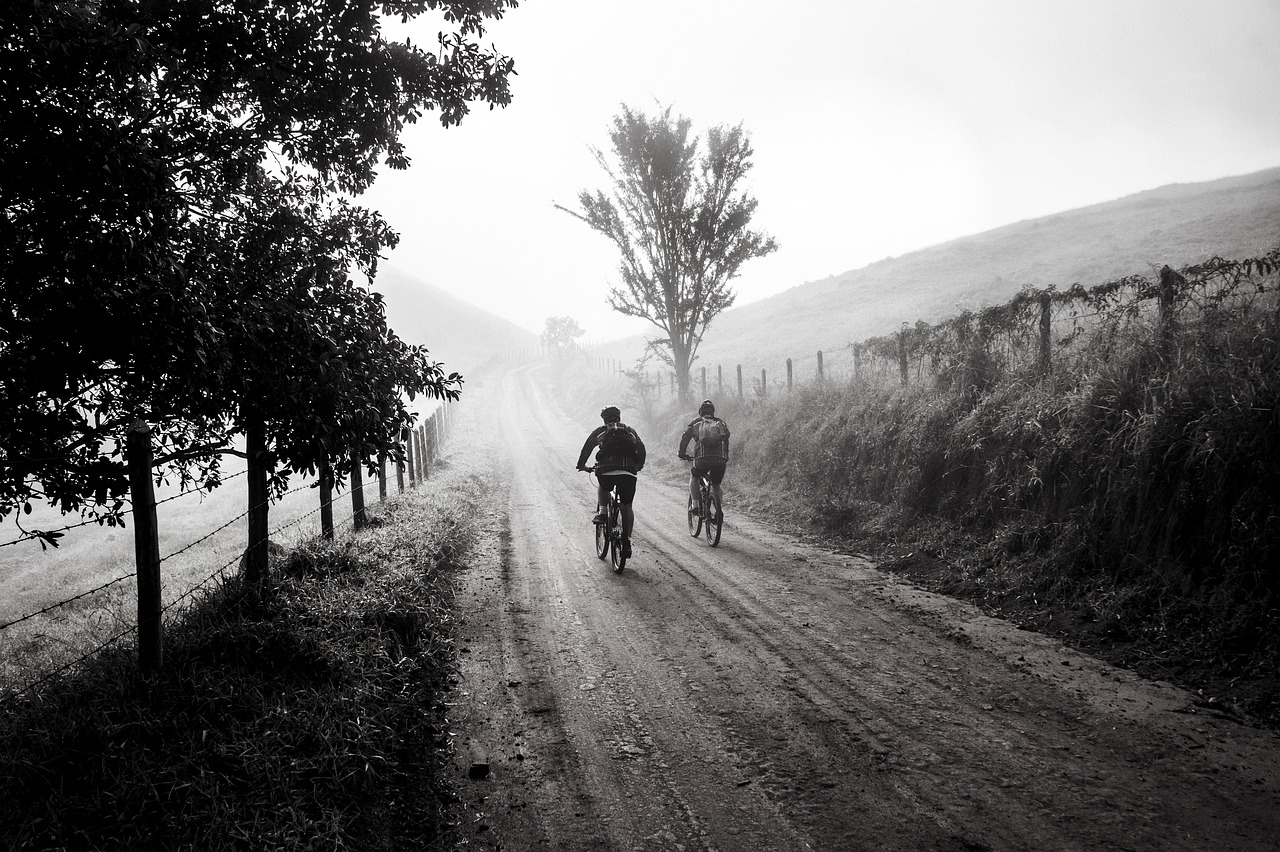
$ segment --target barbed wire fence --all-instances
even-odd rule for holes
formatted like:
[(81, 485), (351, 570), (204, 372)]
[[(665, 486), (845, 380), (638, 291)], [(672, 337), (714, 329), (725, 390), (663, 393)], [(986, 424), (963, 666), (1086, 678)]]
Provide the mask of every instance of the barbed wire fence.
[[(210, 531), (156, 559), (152, 570), (198, 549), (219, 534), (244, 521), (256, 509), (282, 501), (288, 496), (311, 488), (321, 491), (320, 504), (308, 512), (277, 526), (259, 541), (248, 542), (231, 557), (150, 614), (158, 621), (174, 617), (180, 606), (205, 590), (221, 584), (234, 575), (251, 548), (269, 543), (282, 533), (317, 515), (328, 518), (321, 525), (318, 536), (329, 539), (349, 527), (357, 531), (368, 524), (365, 492), (377, 487), (377, 502), (386, 502), (389, 494), (387, 458), (377, 459), (378, 476), (365, 482), (359, 468), (351, 478), (349, 491), (352, 502), (352, 513), (335, 524), (332, 519), (333, 497), (323, 489), (321, 480), (304, 483), (244, 511)], [(443, 405), (412, 429), (406, 429), (401, 436), (406, 460), (396, 465), (395, 476), (397, 495), (428, 481), (431, 468), (439, 460), (456, 414), (452, 405)], [(23, 684), (0, 684), (0, 707), (49, 683), (138, 632), (149, 615), (142, 612), (142, 593), (139, 589), (139, 620), (72, 652), (69, 659), (57, 661)], [(149, 567), (140, 565), (134, 570), (0, 623), (0, 634), (59, 612), (83, 601), (94, 601), (132, 579), (138, 579)], [(144, 501), (131, 494), (132, 506), (120, 515), (137, 514), (140, 506), (151, 512), (158, 506), (204, 491), (191, 489), (157, 500)], [(44, 532), (63, 532), (103, 522), (96, 518)], [(25, 533), (1, 546), (12, 546), (40, 538), (36, 533)], [(224, 483), (248, 472), (243, 470), (220, 480)], [(146, 525), (135, 523), (135, 535)], [(140, 658), (147, 652), (139, 646)]]
[[(1259, 257), (1238, 261), (1217, 258), (1177, 270), (1165, 265), (1155, 276), (1128, 276), (1088, 288), (1077, 284), (1067, 289), (1026, 287), (1007, 303), (962, 313), (939, 323), (906, 323), (890, 334), (829, 346), (771, 364), (695, 366), (690, 377), (690, 391), (704, 396), (715, 395), (747, 402), (815, 383), (847, 382), (874, 389), (930, 384), (948, 387), (990, 382), (999, 376), (1022, 375), (1033, 377), (1058, 369), (1069, 370), (1088, 360), (1108, 357), (1123, 340), (1145, 336), (1156, 341), (1167, 359), (1177, 359), (1181, 352), (1172, 344), (1176, 328), (1195, 319), (1212, 323), (1221, 317), (1276, 316), (1280, 246)], [(676, 396), (677, 378), (672, 372), (643, 372), (641, 381), (656, 398)], [(588, 354), (593, 369), (622, 377), (635, 374), (620, 358)]]

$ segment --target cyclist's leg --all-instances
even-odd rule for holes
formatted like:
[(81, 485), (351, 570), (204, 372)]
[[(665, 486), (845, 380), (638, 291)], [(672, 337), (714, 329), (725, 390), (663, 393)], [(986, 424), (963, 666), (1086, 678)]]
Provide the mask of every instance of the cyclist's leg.
[(609, 497), (609, 493), (612, 488), (608, 477), (598, 476), (597, 503), (596, 517), (601, 518), (607, 510)]
[(634, 522), (634, 514), (632, 505), (636, 489), (636, 479), (631, 476), (616, 476), (616, 488), (621, 506), (622, 526), (623, 539), (630, 541)]
[(716, 504), (721, 515), (723, 514), (723, 504), (721, 484), (725, 474), (727, 463), (723, 460), (715, 460), (708, 465), (708, 476), (711, 483), (711, 491), (715, 498)]
[(700, 461), (694, 461), (690, 467), (689, 490), (693, 505), (696, 509), (699, 504), (700, 499), (699, 478), (698, 468)]
[(691, 486), (691, 493), (693, 497), (695, 506), (699, 505), (701, 479), (704, 475), (708, 475), (711, 479), (715, 468), (715, 460), (705, 458), (701, 458), (694, 461), (692, 466), (691, 475), (695, 478)]

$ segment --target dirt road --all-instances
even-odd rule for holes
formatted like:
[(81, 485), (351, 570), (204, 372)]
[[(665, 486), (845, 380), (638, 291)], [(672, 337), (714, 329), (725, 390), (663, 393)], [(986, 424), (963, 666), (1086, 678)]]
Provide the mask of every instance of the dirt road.
[(475, 846), (482, 849), (879, 850), (1273, 850), (1280, 847), (1280, 743), (1274, 735), (1220, 717), (1171, 686), (1146, 681), (981, 614), (969, 605), (916, 589), (858, 559), (809, 547), (734, 513), (730, 487), (723, 543), (716, 550), (686, 533), (683, 490), (641, 477), (633, 559), (619, 576), (594, 556), (589, 518), (593, 503), (588, 478), (572, 469), (586, 429), (557, 406), (526, 368), (513, 371), (488, 395), (486, 416), (510, 454), (494, 460), (502, 496), (485, 525), (494, 531), (460, 593), (463, 670), (454, 709), (460, 773), (473, 769), (465, 794)]

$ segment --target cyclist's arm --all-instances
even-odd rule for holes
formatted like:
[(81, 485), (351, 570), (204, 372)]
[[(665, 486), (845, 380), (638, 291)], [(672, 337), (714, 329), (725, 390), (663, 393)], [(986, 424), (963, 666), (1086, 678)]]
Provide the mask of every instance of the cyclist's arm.
[(576, 466), (580, 469), (584, 467), (593, 447), (594, 447), (600, 431), (602, 431), (602, 427), (598, 427), (587, 438), (581, 450)]
[(694, 437), (696, 433), (694, 426), (695, 421), (685, 428), (686, 429), (682, 435), (678, 448), (678, 456), (683, 456), (686, 454), (688, 445)]

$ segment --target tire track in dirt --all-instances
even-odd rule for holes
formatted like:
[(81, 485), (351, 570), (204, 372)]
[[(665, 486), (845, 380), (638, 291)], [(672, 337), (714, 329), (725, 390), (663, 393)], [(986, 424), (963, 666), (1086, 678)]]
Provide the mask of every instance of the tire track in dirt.
[(637, 501), (636, 555), (621, 576), (595, 558), (590, 537), (591, 487), (572, 472), (580, 431), (522, 371), (504, 381), (499, 429), (510, 451), (493, 463), (500, 486), (493, 520), (504, 532), (471, 574), (465, 608), (464, 700), (459, 725), (491, 752), (492, 776), (471, 786), (481, 841), (492, 848), (887, 849), (1268, 849), (1277, 843), (1276, 739), (1226, 722), (1166, 712), (1185, 699), (1015, 629), (950, 600), (915, 589), (856, 560), (807, 546), (734, 515), (730, 488), (724, 542), (714, 550), (684, 530), (684, 491), (644, 478)]

